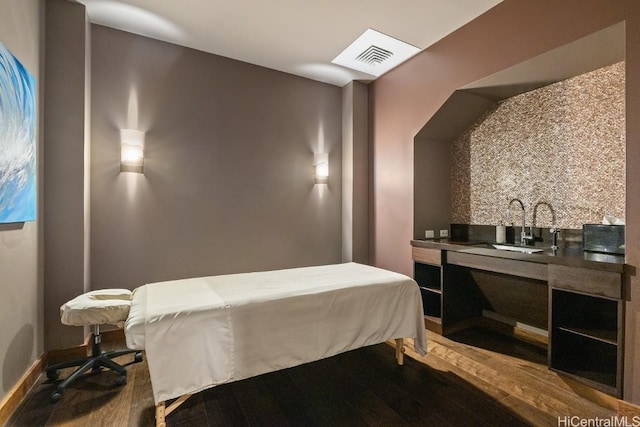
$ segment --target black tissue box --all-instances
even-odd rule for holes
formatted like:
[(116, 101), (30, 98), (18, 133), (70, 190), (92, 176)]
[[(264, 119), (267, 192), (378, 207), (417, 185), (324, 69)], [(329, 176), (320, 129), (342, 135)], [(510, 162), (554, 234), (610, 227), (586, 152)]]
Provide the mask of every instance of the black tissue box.
[(598, 252), (613, 254), (625, 254), (625, 226), (623, 225), (583, 224), (583, 251)]

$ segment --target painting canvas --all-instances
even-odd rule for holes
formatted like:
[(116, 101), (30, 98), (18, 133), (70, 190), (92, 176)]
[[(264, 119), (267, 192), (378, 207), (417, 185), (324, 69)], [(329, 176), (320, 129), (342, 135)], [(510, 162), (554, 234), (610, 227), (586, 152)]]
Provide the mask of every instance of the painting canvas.
[(12, 223), (36, 220), (36, 183), (37, 179), (36, 166), (36, 104), (35, 79), (13, 54), (0, 42), (0, 223)]

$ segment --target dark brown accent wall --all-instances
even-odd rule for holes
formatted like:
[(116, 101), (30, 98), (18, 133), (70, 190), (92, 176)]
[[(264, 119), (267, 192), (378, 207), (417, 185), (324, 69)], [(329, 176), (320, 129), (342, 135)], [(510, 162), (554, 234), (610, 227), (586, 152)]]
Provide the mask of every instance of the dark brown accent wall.
[[(188, 277), (335, 263), (341, 262), (341, 88), (198, 51), (95, 25), (92, 30), (91, 288), (116, 287), (132, 288), (151, 282)], [(146, 132), (144, 174), (120, 173), (120, 129), (132, 128)], [(329, 153), (330, 180), (328, 184), (313, 184), (313, 159), (316, 151)]]
[[(442, 171), (452, 160), (450, 143), (434, 140), (418, 138), (414, 139), (414, 181), (420, 185), (414, 185), (414, 227), (413, 238), (424, 239), (426, 230), (433, 230), (436, 236), (439, 236), (439, 230), (449, 229), (451, 214), (451, 192), (452, 182), (448, 173), (433, 173)], [(457, 162), (458, 158), (453, 160)]]
[[(621, 21), (626, 24), (626, 99), (627, 185), (626, 209), (627, 221), (627, 260), (633, 272), (640, 261), (640, 180), (640, 9), (636, 0), (623, 0), (612, 2), (597, 0), (569, 0), (558, 2), (551, 0), (506, 0), (497, 6), (378, 80), (371, 86), (374, 161), (372, 221), (373, 262), (377, 265), (411, 275), (410, 241), (413, 231), (413, 141), (416, 134), (457, 88)], [(629, 278), (630, 288), (627, 310), (625, 358), (625, 399), (640, 403), (640, 319), (640, 293), (638, 280), (634, 275)]]

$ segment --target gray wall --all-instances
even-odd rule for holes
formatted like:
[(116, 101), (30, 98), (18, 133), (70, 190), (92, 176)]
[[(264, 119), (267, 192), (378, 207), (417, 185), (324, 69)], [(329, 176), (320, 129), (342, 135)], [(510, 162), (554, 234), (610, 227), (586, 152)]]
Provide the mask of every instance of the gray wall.
[(369, 240), (368, 236), (369, 226), (369, 161), (368, 84), (354, 81), (342, 87), (342, 222), (342, 261), (347, 262), (351, 261), (367, 264), (369, 260)]
[(86, 11), (83, 5), (65, 0), (48, 0), (46, 10), (46, 43), (45, 128), (44, 169), (45, 191), (44, 276), (45, 296), (44, 319), (46, 349), (68, 348), (83, 343), (83, 329), (61, 325), (59, 306), (88, 289), (88, 214), (86, 210), (88, 195), (85, 158), (88, 148), (86, 104), (89, 100), (87, 85), (89, 81), (86, 50), (89, 39)]
[[(0, 225), (0, 287), (2, 294), (0, 301), (0, 402), (43, 351), (43, 336), (41, 315), (42, 305), (42, 282), (40, 277), (39, 260), (41, 253), (40, 236), (42, 228), (41, 214), (37, 221), (20, 224)], [(0, 4), (0, 40), (21, 62), (35, 78), (39, 94), (42, 87), (40, 68), (42, 64), (41, 57), (41, 13), (44, 8), (40, 0), (3, 0)], [(41, 107), (42, 103), (39, 98), (38, 150), (37, 160), (41, 171)], [(42, 194), (41, 174), (39, 171), (39, 202)], [(38, 208), (42, 213), (42, 202)]]
[[(150, 282), (187, 277), (341, 262), (341, 88), (99, 26), (92, 25), (91, 288), (134, 287)], [(146, 132), (144, 174), (120, 173), (120, 128), (133, 128)], [(327, 185), (313, 184), (313, 156), (318, 150), (330, 153), (330, 179)]]

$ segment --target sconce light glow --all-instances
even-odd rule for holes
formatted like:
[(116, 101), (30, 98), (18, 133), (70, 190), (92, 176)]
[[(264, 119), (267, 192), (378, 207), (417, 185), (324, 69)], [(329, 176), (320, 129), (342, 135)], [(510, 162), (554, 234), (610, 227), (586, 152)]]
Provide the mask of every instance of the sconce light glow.
[(314, 164), (315, 172), (314, 176), (315, 178), (315, 183), (326, 184), (328, 181), (329, 173), (328, 154), (324, 153), (319, 153), (314, 155)]
[(130, 172), (143, 173), (144, 153), (144, 147), (145, 133), (141, 131), (130, 129), (120, 129), (121, 139), (121, 172)]

